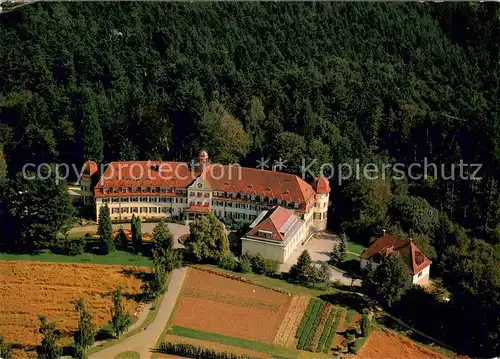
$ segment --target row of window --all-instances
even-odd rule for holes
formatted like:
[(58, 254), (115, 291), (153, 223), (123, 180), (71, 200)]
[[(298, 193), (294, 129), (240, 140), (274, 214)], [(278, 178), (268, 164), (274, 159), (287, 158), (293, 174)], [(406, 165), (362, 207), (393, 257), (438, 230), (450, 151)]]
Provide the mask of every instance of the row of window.
[(123, 187), (121, 188), (103, 188), (102, 191), (104, 193), (173, 193), (184, 194), (188, 191), (185, 189), (174, 189), (170, 188), (150, 187)]
[(119, 208), (112, 208), (111, 210), (111, 214), (130, 213), (140, 213), (144, 214), (149, 213), (172, 213), (172, 208), (166, 207), (159, 207), (161, 208), (155, 207), (123, 207)]
[(200, 192), (190, 192), (190, 197), (194, 197), (195, 196), (200, 197), (204, 197), (208, 198), (209, 196), (209, 192), (204, 192), (206, 193)]
[(124, 197), (122, 198), (103, 198), (101, 203), (125, 203), (134, 202), (155, 203), (187, 203), (187, 198), (169, 197)]

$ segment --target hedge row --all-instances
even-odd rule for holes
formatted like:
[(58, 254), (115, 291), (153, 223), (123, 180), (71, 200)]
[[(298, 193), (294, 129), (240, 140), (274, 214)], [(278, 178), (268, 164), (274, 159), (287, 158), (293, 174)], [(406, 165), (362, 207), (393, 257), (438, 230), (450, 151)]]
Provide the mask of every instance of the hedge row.
[(206, 359), (259, 359), (258, 357), (254, 357), (243, 355), (237, 355), (233, 353), (222, 352), (218, 352), (214, 350), (201, 347), (189, 344), (179, 343), (166, 342), (162, 342), (157, 350), (161, 353), (182, 356), (191, 358)]
[(329, 349), (332, 347), (334, 340), (335, 334), (336, 334), (343, 311), (342, 310), (338, 310), (335, 316), (334, 322), (333, 323), (331, 327), (325, 344), (326, 344), (324, 349), (323, 350), (324, 353), (328, 353)]
[(333, 308), (332, 309), (326, 323), (319, 341), (318, 345), (315, 352), (319, 352), (323, 351), (323, 348), (325, 344), (331, 329), (332, 323), (334, 319), (336, 311), (336, 310), (337, 309)]
[(350, 310), (349, 309), (345, 318), (344, 325), (344, 326), (348, 327), (352, 322), (354, 317), (354, 315), (356, 311), (351, 309)]
[(312, 311), (310, 316), (308, 319), (299, 339), (297, 346), (297, 349), (302, 350), (304, 347), (309, 337), (311, 332), (315, 327), (313, 327), (314, 323), (316, 323), (316, 319), (320, 313), (326, 303), (320, 300), (318, 300), (314, 305), (313, 311)]
[(358, 339), (354, 342), (354, 344), (351, 349), (351, 353), (356, 354), (359, 352), (359, 351), (363, 346), (368, 338), (369, 337), (362, 337)]
[(304, 329), (305, 326), (313, 310), (315, 305), (320, 300), (316, 299), (311, 299), (309, 302), (307, 309), (303, 316), (301, 320), (301, 322), (298, 328), (295, 336), (296, 338), (300, 338)]
[(312, 340), (317, 330), (320, 323), (322, 316), (323, 318), (323, 313), (326, 309), (326, 302), (322, 301), (320, 307), (310, 331), (305, 342), (304, 347), (305, 348), (310, 351), (314, 351), (315, 348), (311, 348), (311, 346)]

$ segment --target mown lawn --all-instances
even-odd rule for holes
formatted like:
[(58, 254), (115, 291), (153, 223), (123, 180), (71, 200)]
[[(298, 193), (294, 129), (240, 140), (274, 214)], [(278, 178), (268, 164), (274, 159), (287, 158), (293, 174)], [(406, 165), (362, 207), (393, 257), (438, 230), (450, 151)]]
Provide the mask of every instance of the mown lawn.
[(137, 255), (132, 253), (120, 251), (115, 251), (107, 255), (102, 255), (86, 253), (81, 255), (73, 256), (55, 254), (48, 250), (44, 250), (37, 254), (16, 254), (0, 253), (0, 260), (15, 260), (32, 261), (47, 262), (70, 263), (96, 264), (113, 265), (126, 265), (151, 267), (152, 263), (151, 259), (147, 257)]
[(250, 340), (228, 336), (214, 333), (206, 332), (184, 327), (174, 326), (167, 333), (184, 337), (209, 341), (246, 349), (270, 353), (270, 354), (285, 358), (296, 358), (300, 354), (298, 350)]
[(204, 267), (222, 272), (226, 272), (241, 277), (248, 279), (255, 283), (264, 287), (271, 288), (278, 288), (286, 291), (293, 294), (302, 295), (307, 295), (315, 297), (333, 292), (340, 292), (342, 291), (334, 288), (330, 288), (326, 290), (308, 288), (303, 286), (292, 284), (282, 279), (271, 278), (266, 276), (252, 273), (244, 273), (236, 272), (225, 270), (213, 265), (197, 265), (201, 267)]
[(349, 241), (347, 247), (347, 251), (350, 252), (358, 254), (358, 255), (362, 253), (366, 248), (366, 247), (360, 244)]

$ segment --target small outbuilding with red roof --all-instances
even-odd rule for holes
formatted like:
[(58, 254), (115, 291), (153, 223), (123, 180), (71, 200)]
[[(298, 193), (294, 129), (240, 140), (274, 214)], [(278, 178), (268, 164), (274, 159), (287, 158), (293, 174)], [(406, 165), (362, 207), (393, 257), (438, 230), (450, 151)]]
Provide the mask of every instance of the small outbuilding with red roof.
[(425, 286), (429, 283), (429, 275), (431, 263), (432, 263), (416, 245), (410, 240), (399, 238), (393, 235), (384, 233), (384, 235), (380, 237), (372, 237), (370, 241), (370, 247), (360, 254), (361, 263), (360, 264), (362, 270), (366, 269), (366, 268), (370, 262), (373, 269), (380, 264), (383, 258), (393, 253), (402, 256), (407, 264), (409, 273), (412, 278), (412, 283)]

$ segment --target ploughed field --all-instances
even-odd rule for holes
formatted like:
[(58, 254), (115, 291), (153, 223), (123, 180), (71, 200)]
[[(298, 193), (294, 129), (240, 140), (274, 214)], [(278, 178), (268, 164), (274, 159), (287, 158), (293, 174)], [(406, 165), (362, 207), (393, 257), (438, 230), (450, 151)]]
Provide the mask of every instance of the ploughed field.
[[(81, 296), (85, 299), (86, 306), (91, 313), (95, 324), (100, 327), (106, 325), (111, 318), (111, 293), (117, 286), (121, 286), (124, 296), (124, 303), (127, 311), (132, 314), (138, 310), (139, 304), (132, 299), (126, 299), (140, 293), (142, 281), (136, 275), (148, 269), (138, 267), (112, 266), (81, 264), (70, 264), (17, 261), (0, 261), (0, 332), (8, 343), (12, 343), (29, 350), (40, 343), (42, 337), (38, 332), (39, 323), (38, 315), (45, 315), (49, 321), (54, 322), (63, 334), (62, 344), (71, 344), (73, 333), (76, 329), (77, 323), (77, 316), (72, 301)], [(23, 357), (28, 355), (16, 352)]]
[(172, 321), (173, 326), (185, 327), (229, 336), (258, 341), (272, 343), (292, 300), (290, 296), (269, 289), (227, 278), (214, 274), (194, 269), (189, 269), (184, 285), (182, 293)]

